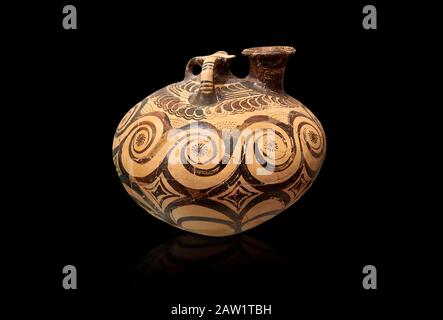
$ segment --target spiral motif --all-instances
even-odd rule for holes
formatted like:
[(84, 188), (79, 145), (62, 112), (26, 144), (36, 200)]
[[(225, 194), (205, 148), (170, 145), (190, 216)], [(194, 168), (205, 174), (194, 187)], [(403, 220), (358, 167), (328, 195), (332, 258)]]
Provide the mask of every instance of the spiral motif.
[[(224, 167), (225, 143), (220, 134), (214, 127), (201, 122), (198, 126), (190, 126), (178, 131), (176, 135), (169, 138), (170, 140), (175, 142), (168, 154), (168, 170), (173, 178), (185, 186), (190, 188), (201, 189), (209, 188), (219, 183), (219, 176), (220, 172)], [(220, 179), (223, 179), (225, 174), (221, 174)], [(233, 166), (230, 167), (234, 170)]]
[(318, 129), (311, 125), (305, 125), (300, 131), (307, 146), (313, 156), (317, 158), (321, 156), (321, 153), (323, 149), (323, 140), (318, 130)]
[(294, 131), (294, 136), (299, 137), (303, 154), (305, 160), (304, 162), (311, 171), (315, 173), (319, 170), (322, 164), (324, 156), (325, 151), (325, 147), (324, 134), (321, 127), (320, 127), (311, 119), (305, 116), (298, 115), (294, 119), (293, 125)]
[(121, 150), (121, 155), (123, 167), (129, 175), (136, 177), (142, 177), (146, 175), (146, 169), (151, 173), (150, 166), (146, 163), (151, 160), (154, 147), (158, 145), (164, 131), (164, 126), (162, 121), (156, 116), (143, 116), (128, 126), (125, 132)]
[[(223, 141), (215, 130), (210, 130), (192, 130), (187, 137), (186, 141), (181, 150), (182, 159), (184, 159), (184, 163), (190, 164), (192, 167), (201, 171), (209, 170), (221, 162), (224, 151), (224, 146)], [(177, 147), (182, 147), (180, 143)]]
[(156, 133), (156, 128), (154, 124), (147, 121), (139, 122), (138, 126), (133, 129), (134, 131), (130, 139), (130, 152), (131, 158), (135, 161), (144, 161), (147, 157), (150, 151), (153, 144)]
[(297, 153), (295, 143), (286, 130), (281, 125), (266, 121), (252, 123), (244, 132), (251, 132), (245, 136), (246, 141), (245, 146), (245, 160), (248, 170), (253, 177), (262, 183), (273, 184), (280, 182), (280, 175), (290, 176), (286, 171), (289, 167), (290, 163), (295, 162), (294, 166), (298, 166), (300, 157), (294, 157)]

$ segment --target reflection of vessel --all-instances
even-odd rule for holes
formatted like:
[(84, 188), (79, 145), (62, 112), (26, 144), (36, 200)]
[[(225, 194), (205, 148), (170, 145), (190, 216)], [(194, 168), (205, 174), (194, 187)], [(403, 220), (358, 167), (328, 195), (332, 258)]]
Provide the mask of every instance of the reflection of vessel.
[[(131, 275), (131, 281), (135, 287), (157, 288), (157, 290), (169, 290), (169, 288), (176, 288), (173, 290), (184, 290), (193, 289), (197, 291), (204, 288), (214, 288), (214, 286), (228, 288), (252, 287), (260, 285), (267, 281), (278, 283), (279, 277), (284, 277), (291, 268), (290, 261), (268, 245), (250, 237), (243, 235), (226, 238), (213, 238), (189, 234), (184, 235), (173, 239), (150, 251), (137, 267)], [(257, 276), (260, 279), (257, 284)]]
[[(113, 154), (115, 166), (125, 188), (138, 204), (158, 218), (175, 226), (195, 233), (216, 236), (232, 235), (252, 228), (270, 219), (297, 201), (311, 185), (318, 173), (324, 159), (326, 146), (325, 135), (320, 122), (304, 105), (284, 92), (283, 81), (287, 59), (295, 50), (290, 47), (277, 46), (246, 49), (242, 53), (250, 58), (250, 73), (245, 79), (239, 79), (230, 73), (229, 64), (233, 56), (223, 52), (191, 59), (187, 66), (184, 80), (157, 91), (139, 103), (128, 112), (118, 126), (113, 143)], [(202, 69), (200, 75), (193, 75), (192, 67), (199, 64)]]

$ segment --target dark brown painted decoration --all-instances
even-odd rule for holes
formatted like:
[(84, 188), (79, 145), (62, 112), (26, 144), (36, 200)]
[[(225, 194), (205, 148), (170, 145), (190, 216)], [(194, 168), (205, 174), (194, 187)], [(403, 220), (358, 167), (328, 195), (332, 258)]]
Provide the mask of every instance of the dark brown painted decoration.
[[(229, 69), (230, 62), (235, 56), (220, 51), (211, 55), (192, 58), (186, 67), (184, 80), (170, 85), (150, 95), (131, 109), (120, 122), (115, 135), (113, 145), (113, 155), (116, 168), (125, 189), (137, 203), (154, 216), (172, 225), (194, 233), (215, 236), (232, 235), (252, 228), (270, 219), (297, 201), (311, 185), (318, 173), (324, 159), (326, 148), (325, 134), (320, 123), (304, 105), (284, 92), (283, 82), (287, 58), (296, 51), (290, 47), (277, 46), (245, 49), (242, 53), (250, 58), (250, 73), (244, 80), (233, 76)], [(192, 68), (197, 64), (203, 67), (200, 75), (193, 75)]]

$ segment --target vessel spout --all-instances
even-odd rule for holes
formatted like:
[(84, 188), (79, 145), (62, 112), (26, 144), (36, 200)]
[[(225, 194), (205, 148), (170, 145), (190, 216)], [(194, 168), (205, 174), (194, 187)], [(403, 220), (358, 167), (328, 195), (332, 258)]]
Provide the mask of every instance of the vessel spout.
[(289, 56), (295, 52), (294, 48), (286, 46), (272, 46), (268, 47), (260, 47), (250, 48), (243, 50), (242, 54), (250, 58), (250, 71), (247, 79), (254, 82), (257, 86), (277, 92), (284, 92), (284, 74), (287, 61)]

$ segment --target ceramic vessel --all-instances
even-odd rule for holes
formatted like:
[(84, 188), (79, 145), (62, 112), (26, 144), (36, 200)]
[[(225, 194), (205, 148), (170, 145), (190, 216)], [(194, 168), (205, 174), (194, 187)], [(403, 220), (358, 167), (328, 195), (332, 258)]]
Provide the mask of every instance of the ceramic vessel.
[[(276, 46), (245, 49), (242, 53), (250, 58), (250, 74), (245, 78), (237, 78), (230, 72), (229, 65), (234, 56), (221, 51), (211, 55), (191, 58), (186, 67), (184, 80), (170, 85), (152, 94), (129, 110), (118, 126), (113, 143), (113, 158), (119, 176), (125, 189), (137, 203), (152, 215), (169, 224), (194, 233), (215, 236), (224, 236), (242, 232), (263, 223), (295, 203), (312, 184), (319, 171), (325, 156), (326, 145), (325, 134), (319, 121), (304, 105), (284, 92), (283, 81), (287, 58), (296, 51), (292, 47)], [(192, 71), (195, 65), (201, 65), (201, 73), (195, 76)]]

